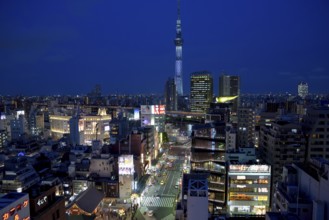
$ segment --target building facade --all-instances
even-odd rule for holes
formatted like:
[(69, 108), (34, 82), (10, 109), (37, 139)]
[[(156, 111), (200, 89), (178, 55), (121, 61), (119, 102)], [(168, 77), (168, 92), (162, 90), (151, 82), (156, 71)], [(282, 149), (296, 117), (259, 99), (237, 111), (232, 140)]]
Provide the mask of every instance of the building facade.
[(25, 193), (21, 193), (13, 192), (0, 197), (0, 205), (1, 203), (0, 210), (0, 216), (1, 216), (3, 220), (15, 220), (19, 219), (28, 220), (30, 219), (30, 206), (29, 195)]
[(175, 80), (173, 78), (169, 78), (166, 82), (165, 89), (165, 98), (166, 110), (169, 111), (176, 111), (177, 109), (177, 100), (178, 102), (177, 95)]
[(21, 192), (28, 189), (29, 188), (40, 181), (40, 178), (38, 174), (32, 166), (28, 162), (26, 157), (22, 156), (15, 156), (17, 157), (12, 157), (5, 161), (4, 172), (4, 176), (2, 180), (2, 186), (1, 191), (5, 193), (8, 192)]
[(208, 209), (211, 214), (220, 214), (225, 207), (226, 203), (226, 178), (227, 172), (226, 168), (225, 151), (225, 123), (213, 123), (193, 127), (192, 137), (191, 158), (191, 174), (207, 174), (208, 188)]
[(203, 71), (201, 72), (196, 72), (191, 74), (191, 78), (190, 84), (191, 82), (190, 91), (190, 104), (191, 112), (195, 112), (206, 113), (206, 112), (210, 106), (211, 101), (212, 103), (213, 95), (213, 79), (211, 73), (207, 71)]
[(152, 126), (154, 126), (157, 132), (163, 132), (165, 128), (165, 105), (141, 105), (141, 127)]
[(283, 178), (282, 181), (276, 184), (274, 197), (273, 198), (273, 202), (272, 211), (281, 212), (286, 212), (297, 215), (302, 220), (312, 219), (317, 220), (329, 219), (329, 213), (328, 209), (329, 203), (329, 177), (328, 179), (329, 164), (328, 160), (321, 158), (313, 159), (306, 163), (294, 163), (291, 165), (286, 165), (283, 170), (282, 174)]
[(267, 123), (261, 126), (260, 131), (260, 140), (259, 144), (260, 156), (263, 162), (272, 166), (272, 183), (274, 184), (279, 181), (281, 181), (281, 177), (283, 166), (295, 162), (304, 162), (305, 158), (306, 146), (306, 140), (303, 134), (302, 128), (300, 124), (295, 123), (287, 121), (283, 121), (279, 120), (271, 123)]
[(328, 134), (329, 130), (329, 107), (312, 107), (307, 109), (307, 112), (303, 119), (303, 126), (308, 138), (307, 140), (308, 146), (307, 159), (309, 160), (312, 158), (322, 158), (329, 159), (329, 138)]
[(308, 84), (306, 82), (302, 82), (298, 84), (298, 96), (302, 98), (303, 99), (305, 99), (308, 94)]
[(271, 178), (271, 168), (269, 165), (251, 164), (230, 164), (228, 168), (228, 196), (227, 201), (228, 207), (227, 209), (230, 215), (230, 216), (249, 215), (265, 215), (266, 211), (269, 211), (270, 206)]
[(50, 125), (52, 137), (56, 140), (62, 138), (65, 134), (67, 135), (71, 134), (71, 143), (78, 144), (87, 145), (91, 146), (93, 140), (100, 140), (103, 144), (104, 139), (108, 139), (110, 134), (110, 124), (111, 116), (107, 114), (105, 109), (99, 109), (97, 114), (91, 114), (85, 115), (81, 114), (80, 116), (60, 115), (50, 115)]
[(240, 105), (240, 78), (239, 76), (227, 75), (224, 74), (220, 76), (219, 81), (219, 96), (222, 97), (238, 96), (236, 100), (235, 98), (233, 101), (232, 112), (234, 112), (236, 113), (238, 108)]
[(245, 147), (254, 146), (255, 132), (255, 112), (250, 108), (240, 108), (239, 107), (238, 112), (237, 137), (238, 135), (237, 145), (240, 147)]
[(189, 182), (187, 198), (187, 219), (191, 220), (208, 219), (208, 189), (207, 184), (208, 186), (207, 180), (198, 180), (190, 179)]

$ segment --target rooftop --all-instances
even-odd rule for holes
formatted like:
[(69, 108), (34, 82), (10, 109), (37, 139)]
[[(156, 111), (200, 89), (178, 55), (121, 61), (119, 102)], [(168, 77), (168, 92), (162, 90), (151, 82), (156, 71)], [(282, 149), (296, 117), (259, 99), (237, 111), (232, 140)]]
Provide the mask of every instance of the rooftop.
[(18, 193), (12, 192), (14, 193), (9, 193), (5, 195), (0, 198), (0, 209), (1, 209), (7, 206), (17, 200), (27, 195), (26, 193)]

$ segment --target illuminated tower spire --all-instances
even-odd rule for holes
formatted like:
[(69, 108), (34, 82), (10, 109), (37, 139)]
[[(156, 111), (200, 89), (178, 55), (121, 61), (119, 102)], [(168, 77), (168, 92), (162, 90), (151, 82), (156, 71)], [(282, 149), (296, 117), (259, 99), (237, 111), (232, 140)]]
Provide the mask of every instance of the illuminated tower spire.
[(175, 70), (175, 81), (177, 94), (178, 96), (182, 96), (183, 94), (183, 85), (182, 66), (182, 48), (183, 42), (181, 30), (180, 10), (180, 0), (178, 0), (177, 3), (177, 13), (176, 32), (176, 37), (174, 41), (176, 49), (176, 53)]

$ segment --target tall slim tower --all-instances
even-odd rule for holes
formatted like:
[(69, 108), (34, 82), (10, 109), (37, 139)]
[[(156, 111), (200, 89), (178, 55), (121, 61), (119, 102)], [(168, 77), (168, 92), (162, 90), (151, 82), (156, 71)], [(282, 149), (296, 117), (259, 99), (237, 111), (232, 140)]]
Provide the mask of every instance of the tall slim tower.
[(177, 94), (178, 96), (182, 96), (183, 94), (183, 85), (182, 66), (182, 48), (183, 42), (181, 30), (180, 8), (180, 0), (178, 0), (177, 3), (178, 3), (177, 8), (177, 16), (178, 14), (176, 25), (176, 37), (174, 41), (176, 49), (176, 53), (175, 70), (175, 81)]

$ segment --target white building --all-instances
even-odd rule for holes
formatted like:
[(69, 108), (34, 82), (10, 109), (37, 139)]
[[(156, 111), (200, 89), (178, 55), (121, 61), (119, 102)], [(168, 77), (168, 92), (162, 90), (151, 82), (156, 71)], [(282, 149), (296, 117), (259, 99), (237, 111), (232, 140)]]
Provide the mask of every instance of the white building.
[(133, 155), (121, 155), (118, 160), (119, 174), (119, 190), (120, 198), (123, 199), (129, 199), (134, 189), (134, 164)]
[(111, 175), (113, 171), (114, 158), (107, 154), (103, 154), (99, 156), (101, 157), (92, 157), (90, 161), (90, 165), (89, 169), (90, 173), (95, 173), (99, 175), (101, 177), (111, 177)]
[(64, 134), (71, 134), (71, 141), (73, 145), (77, 145), (82, 144), (91, 146), (93, 140), (99, 140), (103, 143), (104, 138), (109, 138), (110, 128), (110, 124), (111, 116), (107, 114), (105, 109), (99, 109), (97, 115), (85, 115), (81, 114), (80, 116), (62, 115), (59, 114), (55, 115), (50, 115), (50, 119), (51, 131), (53, 138), (57, 139), (62, 138)]
[(271, 166), (267, 165), (251, 164), (253, 165), (241, 164), (230, 164), (228, 170), (228, 198), (227, 203), (228, 207), (228, 211), (231, 216), (238, 215), (265, 215), (266, 211), (269, 211), (270, 203), (271, 170)]
[(308, 94), (308, 84), (305, 82), (300, 82), (302, 83), (298, 84), (298, 96), (299, 96), (304, 99), (305, 99), (305, 98)]
[(286, 212), (296, 214), (302, 220), (309, 220), (307, 219), (320, 220), (329, 219), (329, 177), (329, 161), (320, 158), (318, 159), (313, 159), (307, 164), (301, 163), (284, 166), (282, 177), (283, 181), (277, 184), (276, 187), (273, 202), (272, 211), (281, 212)]

